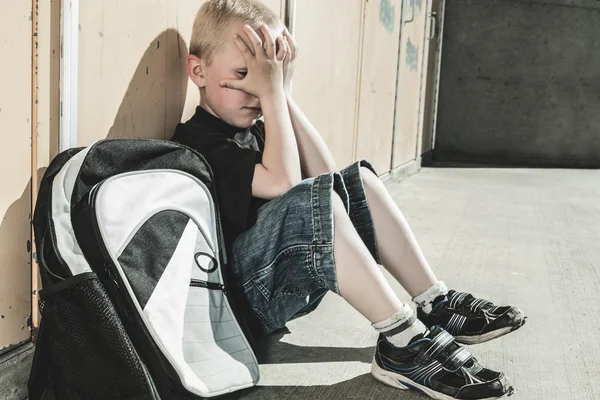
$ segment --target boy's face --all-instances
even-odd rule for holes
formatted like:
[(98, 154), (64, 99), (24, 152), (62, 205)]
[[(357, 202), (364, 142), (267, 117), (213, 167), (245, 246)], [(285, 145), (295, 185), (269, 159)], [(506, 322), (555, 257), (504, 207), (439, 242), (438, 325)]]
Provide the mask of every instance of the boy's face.
[[(223, 33), (225, 41), (224, 47), (216, 51), (212, 56), (211, 62), (208, 66), (205, 60), (192, 55), (188, 59), (188, 71), (191, 78), (201, 91), (201, 97), (200, 106), (212, 114), (233, 126), (245, 128), (251, 125), (261, 114), (260, 103), (258, 98), (243, 91), (224, 88), (218, 84), (225, 79), (243, 79), (246, 73), (246, 65), (243, 57), (233, 40), (233, 35), (237, 33), (250, 45), (243, 28), (245, 22), (236, 22), (231, 23)], [(283, 28), (271, 31), (275, 38), (282, 35)], [(256, 31), (263, 40), (261, 32)]]

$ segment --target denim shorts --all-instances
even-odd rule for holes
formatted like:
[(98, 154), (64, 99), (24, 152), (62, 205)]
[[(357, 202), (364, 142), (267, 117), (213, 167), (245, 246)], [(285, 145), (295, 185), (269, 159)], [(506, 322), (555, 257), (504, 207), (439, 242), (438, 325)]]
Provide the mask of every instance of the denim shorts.
[(329, 173), (306, 179), (259, 208), (256, 224), (237, 238), (233, 244), (230, 268), (233, 285), (244, 299), (251, 316), (254, 336), (263, 336), (284, 327), (287, 322), (314, 310), (328, 291), (339, 293), (334, 257), (334, 225), (332, 209), (332, 191), (336, 192), (344, 202), (346, 209), (355, 228), (375, 259), (379, 262), (372, 219), (360, 173), (360, 167), (365, 167), (376, 173), (368, 161), (360, 160), (336, 173)]

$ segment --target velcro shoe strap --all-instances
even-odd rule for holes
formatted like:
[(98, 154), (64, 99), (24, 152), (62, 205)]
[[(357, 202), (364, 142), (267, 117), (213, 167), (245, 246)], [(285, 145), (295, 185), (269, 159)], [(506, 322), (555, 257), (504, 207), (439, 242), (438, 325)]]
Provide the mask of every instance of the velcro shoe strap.
[(475, 299), (471, 304), (469, 309), (473, 312), (478, 313), (485, 307), (492, 304), (492, 303), (486, 300), (482, 299)]
[(415, 359), (415, 363), (419, 365), (425, 365), (429, 364), (432, 359), (441, 352), (449, 345), (455, 340), (454, 337), (444, 330), (440, 330), (440, 333), (435, 336), (430, 342), (428, 346), (423, 349), (417, 356)]
[(461, 347), (456, 350), (444, 361), (442, 365), (444, 369), (451, 372), (455, 372), (457, 371), (470, 360), (473, 358), (470, 352), (463, 347)]
[(450, 299), (449, 306), (450, 308), (455, 310), (459, 308), (464, 300), (466, 299), (469, 294), (464, 292), (455, 292), (451, 298)]

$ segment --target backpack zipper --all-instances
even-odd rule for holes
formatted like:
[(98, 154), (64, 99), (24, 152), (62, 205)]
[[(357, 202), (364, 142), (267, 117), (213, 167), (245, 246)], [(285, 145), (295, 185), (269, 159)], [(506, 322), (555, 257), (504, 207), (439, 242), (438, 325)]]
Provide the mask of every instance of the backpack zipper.
[(220, 283), (213, 282), (209, 282), (201, 280), (195, 279), (191, 279), (190, 284), (190, 286), (194, 287), (198, 287), (205, 288), (211, 290), (220, 290), (226, 293), (226, 291), (224, 285)]
[[(161, 358), (161, 352), (157, 349), (153, 339), (141, 317), (137, 313), (136, 308), (131, 299), (123, 294), (121, 290), (126, 290), (119, 273), (116, 271), (108, 250), (104, 244), (96, 216), (95, 204), (98, 190), (106, 180), (105, 179), (94, 186), (90, 192), (88, 200), (90, 207), (90, 211), (93, 229), (97, 240), (100, 251), (104, 260), (103, 265), (107, 280), (109, 284), (106, 288), (110, 298), (114, 302), (117, 309), (122, 311), (124, 319), (123, 324), (127, 333), (132, 341), (141, 344), (141, 348), (133, 344), (141, 361), (145, 376), (146, 375), (153, 400), (159, 400), (161, 397), (158, 391), (157, 382), (166, 389), (171, 387), (169, 380), (171, 378), (169, 372), (163, 376), (153, 376), (147, 368), (147, 362), (156, 362), (163, 365), (162, 371), (167, 371), (170, 364)], [(132, 340), (134, 336), (138, 340)], [(151, 344), (149, 349), (147, 344)]]

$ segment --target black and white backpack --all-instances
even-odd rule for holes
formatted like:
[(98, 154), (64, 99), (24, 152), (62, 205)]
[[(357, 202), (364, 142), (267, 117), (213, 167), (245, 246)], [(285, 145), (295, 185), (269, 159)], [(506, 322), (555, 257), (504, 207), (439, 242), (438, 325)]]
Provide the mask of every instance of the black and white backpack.
[(200, 154), (182, 145), (165, 141), (142, 139), (111, 139), (97, 142), (89, 147), (67, 150), (56, 157), (46, 171), (41, 183), (33, 223), (43, 287), (41, 295), (42, 317), (29, 384), (29, 398), (34, 399), (179, 399), (218, 396), (255, 385), (260, 377), (257, 360), (227, 293), (226, 259), (210, 167)]

